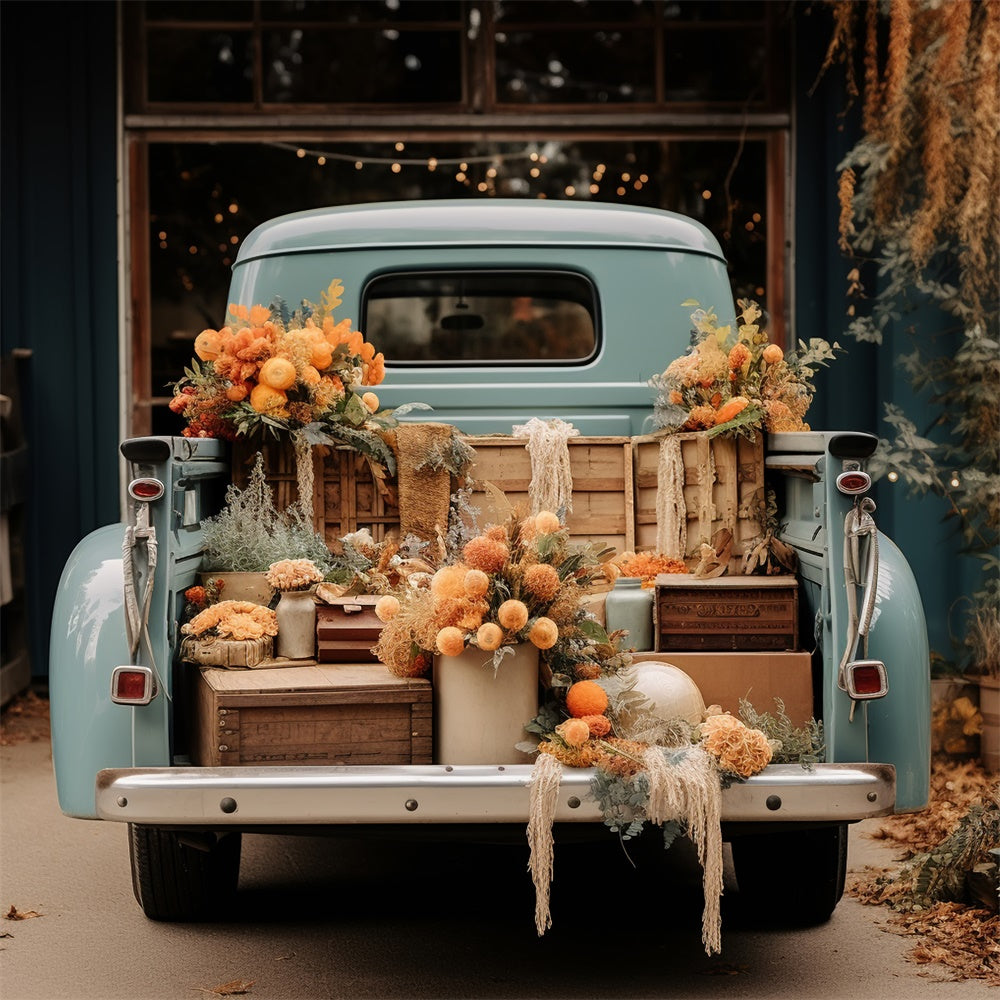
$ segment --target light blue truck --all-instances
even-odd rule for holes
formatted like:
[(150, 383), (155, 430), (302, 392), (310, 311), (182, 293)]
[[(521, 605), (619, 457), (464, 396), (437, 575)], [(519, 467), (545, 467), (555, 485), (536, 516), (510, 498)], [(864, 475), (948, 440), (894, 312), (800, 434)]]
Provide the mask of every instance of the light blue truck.
[[(648, 378), (689, 346), (688, 299), (714, 306), (722, 323), (736, 322), (725, 261), (715, 238), (696, 222), (667, 212), (589, 204), (486, 200), (362, 205), (296, 213), (263, 225), (246, 238), (234, 267), (229, 302), (310, 301), (336, 277), (345, 285), (343, 310), (386, 355), (386, 380), (378, 389), (384, 407), (420, 399), (434, 407), (430, 419), (453, 423), (468, 434), (504, 434), (533, 417), (564, 420), (586, 435), (640, 435), (649, 431), (653, 397)], [(127, 518), (84, 537), (66, 563), (53, 612), (50, 679), (53, 752), (60, 807), (69, 816), (128, 824), (134, 894), (149, 918), (194, 920), (211, 914), (237, 890), (242, 833), (389, 828), (403, 838), (417, 824), (459, 838), (484, 823), (524, 831), (531, 766), (192, 766), (178, 681), (183, 593), (196, 582), (202, 551), (201, 519), (216, 513), (232, 469), (225, 441), (180, 436), (131, 439), (121, 444), (130, 482)], [(812, 767), (778, 763), (723, 792), (723, 835), (732, 844), (740, 893), (778, 902), (785, 917), (807, 922), (827, 919), (843, 893), (849, 822), (922, 807), (928, 798), (930, 760), (930, 681), (926, 626), (918, 587), (903, 554), (875, 525), (864, 466), (878, 442), (871, 434), (812, 431), (767, 435), (765, 469), (781, 505), (782, 540), (797, 551), (802, 647), (812, 651), (815, 717), (825, 724), (826, 760)], [(609, 836), (589, 791), (588, 769), (566, 769), (555, 823), (591, 824), (598, 836)]]

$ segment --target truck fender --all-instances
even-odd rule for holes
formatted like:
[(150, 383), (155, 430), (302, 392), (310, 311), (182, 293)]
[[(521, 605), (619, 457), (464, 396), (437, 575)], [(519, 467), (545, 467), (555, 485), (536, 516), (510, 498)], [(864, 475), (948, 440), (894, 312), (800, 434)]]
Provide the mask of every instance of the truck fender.
[(100, 528), (84, 537), (73, 550), (63, 569), (54, 601), (50, 639), (50, 712), (52, 751), (59, 806), (65, 814), (82, 818), (96, 818), (94, 775), (102, 768), (132, 764), (132, 708), (114, 704), (110, 698), (110, 677), (115, 666), (130, 663), (125, 626), (122, 548), (125, 530), (121, 523)]

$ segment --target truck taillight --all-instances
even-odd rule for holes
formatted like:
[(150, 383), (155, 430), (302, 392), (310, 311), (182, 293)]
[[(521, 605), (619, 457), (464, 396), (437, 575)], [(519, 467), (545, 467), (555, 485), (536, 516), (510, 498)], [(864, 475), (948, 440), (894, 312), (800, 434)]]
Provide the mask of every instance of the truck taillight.
[(162, 482), (154, 478), (139, 478), (131, 481), (128, 487), (128, 493), (133, 499), (143, 501), (154, 501), (159, 499), (163, 496), (165, 488)]
[(131, 665), (117, 666), (112, 673), (111, 684), (111, 699), (115, 704), (136, 705), (145, 705), (150, 703), (157, 693), (153, 671), (147, 667)]
[(882, 661), (874, 660), (857, 660), (848, 663), (845, 668), (845, 685), (848, 695), (854, 700), (871, 700), (883, 697), (888, 693), (887, 673), (885, 665)]
[(865, 472), (858, 470), (841, 472), (836, 479), (836, 485), (839, 491), (848, 495), (856, 495), (865, 493), (871, 488), (871, 477)]

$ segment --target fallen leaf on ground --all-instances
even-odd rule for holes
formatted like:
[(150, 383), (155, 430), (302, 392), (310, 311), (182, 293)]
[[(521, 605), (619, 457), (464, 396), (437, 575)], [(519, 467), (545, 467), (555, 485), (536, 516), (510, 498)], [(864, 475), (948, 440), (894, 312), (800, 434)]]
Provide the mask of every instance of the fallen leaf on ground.
[(234, 980), (227, 983), (221, 984), (210, 989), (199, 987), (194, 988), (202, 992), (219, 996), (225, 996), (244, 995), (249, 993), (256, 980)]
[(44, 915), (34, 910), (24, 911), (19, 911), (13, 903), (3, 917), (8, 920), (19, 920), (30, 919)]

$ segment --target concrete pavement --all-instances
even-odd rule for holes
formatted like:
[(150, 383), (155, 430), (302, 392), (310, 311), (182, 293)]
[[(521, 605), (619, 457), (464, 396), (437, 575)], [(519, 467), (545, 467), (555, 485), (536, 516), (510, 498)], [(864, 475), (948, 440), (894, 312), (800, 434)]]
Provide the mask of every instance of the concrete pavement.
[[(913, 941), (881, 930), (888, 912), (845, 898), (827, 925), (806, 930), (761, 930), (724, 912), (722, 956), (706, 957), (700, 944), (700, 873), (678, 852), (672, 880), (624, 875), (617, 843), (602, 854), (557, 848), (552, 896), (553, 928), (539, 939), (533, 927), (533, 891), (525, 867), (528, 849), (463, 848), (459, 851), (274, 836), (244, 837), (240, 916), (226, 924), (162, 925), (146, 920), (132, 897), (125, 826), (68, 819), (58, 811), (47, 741), (0, 747), (0, 907), (41, 916), (0, 924), (0, 996), (5, 1000), (180, 1000), (217, 994), (222, 984), (254, 982), (246, 995), (263, 1000), (310, 1000), (314, 998), (489, 997), (725, 997), (977, 1000), (987, 994), (982, 983), (937, 981), (940, 973), (904, 960)], [(851, 828), (850, 867), (888, 864), (892, 851), (863, 836), (865, 824)]]

